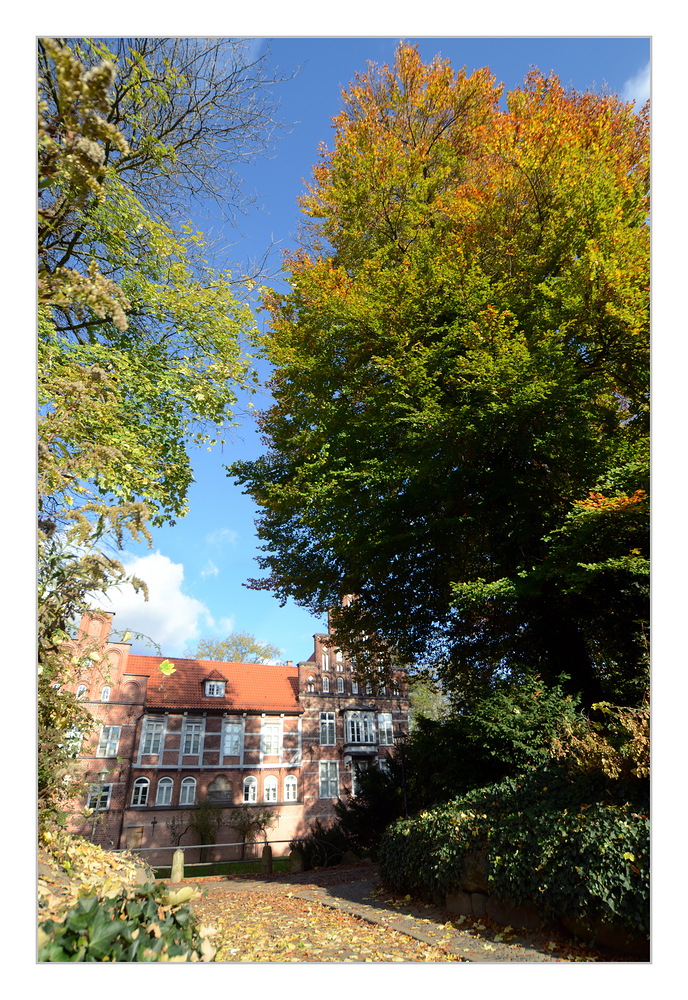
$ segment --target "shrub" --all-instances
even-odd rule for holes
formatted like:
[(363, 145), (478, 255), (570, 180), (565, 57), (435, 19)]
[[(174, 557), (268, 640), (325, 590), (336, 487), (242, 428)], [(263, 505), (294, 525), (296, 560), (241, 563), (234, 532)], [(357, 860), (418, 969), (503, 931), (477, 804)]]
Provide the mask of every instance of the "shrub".
[(196, 893), (190, 886), (170, 894), (162, 883), (148, 883), (140, 887), (125, 889), (118, 886), (103, 896), (93, 894), (83, 895), (61, 920), (48, 919), (38, 925), (38, 960), (48, 962), (213, 961), (214, 950), (199, 929), (187, 904)]
[(374, 767), (359, 771), (356, 796), (350, 795), (335, 802), (336, 825), (352, 851), (361, 856), (376, 857), (381, 837), (388, 826), (404, 814), (404, 791), (400, 757), (388, 757), (387, 772)]
[(571, 773), (564, 762), (552, 761), (526, 774), (474, 792), (394, 825), (384, 837), (380, 849), (380, 873), (392, 890), (414, 892), (427, 898), (459, 890), (466, 854), (476, 850), (486, 850), (490, 890), (512, 904), (533, 903), (548, 917), (566, 915), (617, 923), (632, 932), (649, 932), (649, 802), (646, 786), (590, 779)]
[(325, 828), (318, 819), (311, 826), (308, 834), (304, 837), (295, 839), (290, 842), (290, 849), (299, 851), (302, 856), (305, 870), (309, 870), (319, 867), (329, 867), (339, 864), (342, 860), (344, 854), (351, 846), (347, 838), (337, 823)]

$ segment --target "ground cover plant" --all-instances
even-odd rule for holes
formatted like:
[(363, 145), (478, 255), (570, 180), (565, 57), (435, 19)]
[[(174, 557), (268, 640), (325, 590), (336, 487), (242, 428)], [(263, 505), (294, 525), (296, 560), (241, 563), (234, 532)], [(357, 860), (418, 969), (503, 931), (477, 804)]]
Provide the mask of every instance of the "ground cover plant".
[(163, 883), (148, 883), (140, 887), (128, 888), (113, 885), (103, 895), (91, 894), (80, 897), (75, 905), (60, 920), (50, 919), (38, 925), (38, 959), (42, 962), (99, 962), (212, 961), (214, 950), (200, 930), (188, 904), (197, 891), (190, 887), (185, 887), (176, 892), (169, 892)]
[(579, 773), (573, 775), (565, 760), (551, 762), (487, 788), (474, 791), (394, 824), (383, 837), (379, 855), (381, 877), (393, 890), (411, 892), (429, 898), (459, 890), (467, 855), (485, 851), (489, 889), (506, 902), (535, 904), (545, 916), (556, 918), (563, 915), (618, 924), (633, 934), (649, 934), (649, 798), (646, 782), (611, 782)]

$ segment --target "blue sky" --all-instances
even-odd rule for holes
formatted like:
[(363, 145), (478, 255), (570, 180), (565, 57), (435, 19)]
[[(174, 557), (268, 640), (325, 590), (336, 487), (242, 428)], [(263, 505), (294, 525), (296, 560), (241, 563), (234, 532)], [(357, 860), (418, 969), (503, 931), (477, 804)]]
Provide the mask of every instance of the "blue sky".
[[(222, 637), (232, 631), (249, 632), (280, 647), (284, 659), (305, 660), (312, 652), (312, 633), (324, 629), (324, 621), (291, 604), (282, 609), (270, 593), (248, 590), (243, 583), (257, 573), (254, 505), (227, 476), (223, 465), (238, 459), (258, 456), (261, 446), (250, 418), (245, 418), (224, 451), (194, 453), (195, 482), (190, 491), (190, 514), (174, 526), (155, 530), (153, 548), (130, 547), (124, 562), (150, 585), (150, 600), (145, 604), (129, 590), (111, 595), (117, 626), (143, 632), (153, 638), (167, 656), (179, 656), (202, 635)], [(277, 140), (273, 155), (243, 170), (246, 189), (255, 193), (260, 208), (239, 219), (239, 231), (223, 230), (219, 215), (196, 216), (196, 223), (224, 245), (235, 244), (222, 266), (240, 268), (253, 258), (260, 258), (271, 243), (277, 244), (271, 263), (277, 270), (281, 251), (292, 246), (299, 221), (297, 200), (309, 178), (320, 141), (331, 144), (332, 118), (339, 111), (341, 90), (370, 62), (391, 62), (400, 36), (384, 37), (259, 39), (253, 43), (257, 52), (269, 50), (271, 63), (287, 74), (297, 71), (295, 77), (278, 88), (282, 120), (293, 124), (289, 132)], [(563, 83), (581, 90), (606, 88), (630, 100), (643, 101), (649, 94), (650, 38), (413, 38), (426, 61), (438, 53), (449, 59), (455, 70), (465, 66), (468, 72), (487, 65), (508, 90), (520, 84), (531, 66), (557, 73)]]

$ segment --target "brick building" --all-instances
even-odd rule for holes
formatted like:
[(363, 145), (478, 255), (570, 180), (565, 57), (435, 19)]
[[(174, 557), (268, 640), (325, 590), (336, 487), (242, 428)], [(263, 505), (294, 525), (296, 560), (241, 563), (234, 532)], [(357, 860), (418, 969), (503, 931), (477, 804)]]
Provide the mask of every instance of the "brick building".
[[(93, 736), (83, 743), (79, 756), (91, 788), (86, 803), (94, 812), (86, 820), (76, 808), (71, 829), (108, 848), (166, 848), (200, 843), (189, 822), (201, 802), (209, 800), (222, 808), (222, 823), (216, 839), (219, 845), (240, 840), (232, 824), (232, 812), (245, 805), (260, 805), (273, 810), (276, 818), (266, 834), (276, 854), (288, 852), (288, 841), (307, 832), (314, 819), (326, 824), (334, 819), (334, 802), (356, 788), (359, 769), (374, 766), (385, 768), (387, 754), (393, 752), (395, 737), (408, 728), (408, 702), (405, 679), (399, 675), (388, 687), (358, 681), (347, 659), (329, 644), (329, 634), (315, 634), (313, 655), (297, 665), (246, 664), (174, 658), (172, 674), (159, 670), (165, 657), (130, 654), (130, 644), (109, 641), (113, 615), (97, 612), (82, 619), (79, 646), (94, 650), (93, 666), (76, 691), (97, 721)], [(157, 863), (170, 863), (170, 849), (146, 856)], [(207, 857), (229, 856), (229, 849), (207, 848)]]

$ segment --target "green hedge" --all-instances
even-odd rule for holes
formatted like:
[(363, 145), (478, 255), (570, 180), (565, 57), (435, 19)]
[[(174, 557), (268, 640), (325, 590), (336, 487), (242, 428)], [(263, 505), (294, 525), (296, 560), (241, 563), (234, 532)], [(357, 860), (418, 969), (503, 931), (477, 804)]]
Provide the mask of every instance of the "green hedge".
[(200, 933), (187, 902), (198, 893), (190, 887), (169, 893), (162, 883), (150, 883), (133, 889), (122, 888), (105, 896), (91, 894), (81, 897), (60, 922), (50, 919), (39, 924), (38, 937), (38, 960), (42, 962), (100, 962), (213, 961), (214, 950)]
[(643, 935), (649, 933), (649, 801), (646, 783), (616, 784), (570, 776), (564, 763), (553, 761), (522, 776), (471, 793), (392, 825), (384, 836), (379, 855), (381, 877), (390, 888), (431, 899), (460, 889), (465, 854), (480, 850), (487, 851), (489, 890), (507, 903), (535, 903), (544, 915), (555, 917), (565, 914), (586, 919), (597, 917)]

